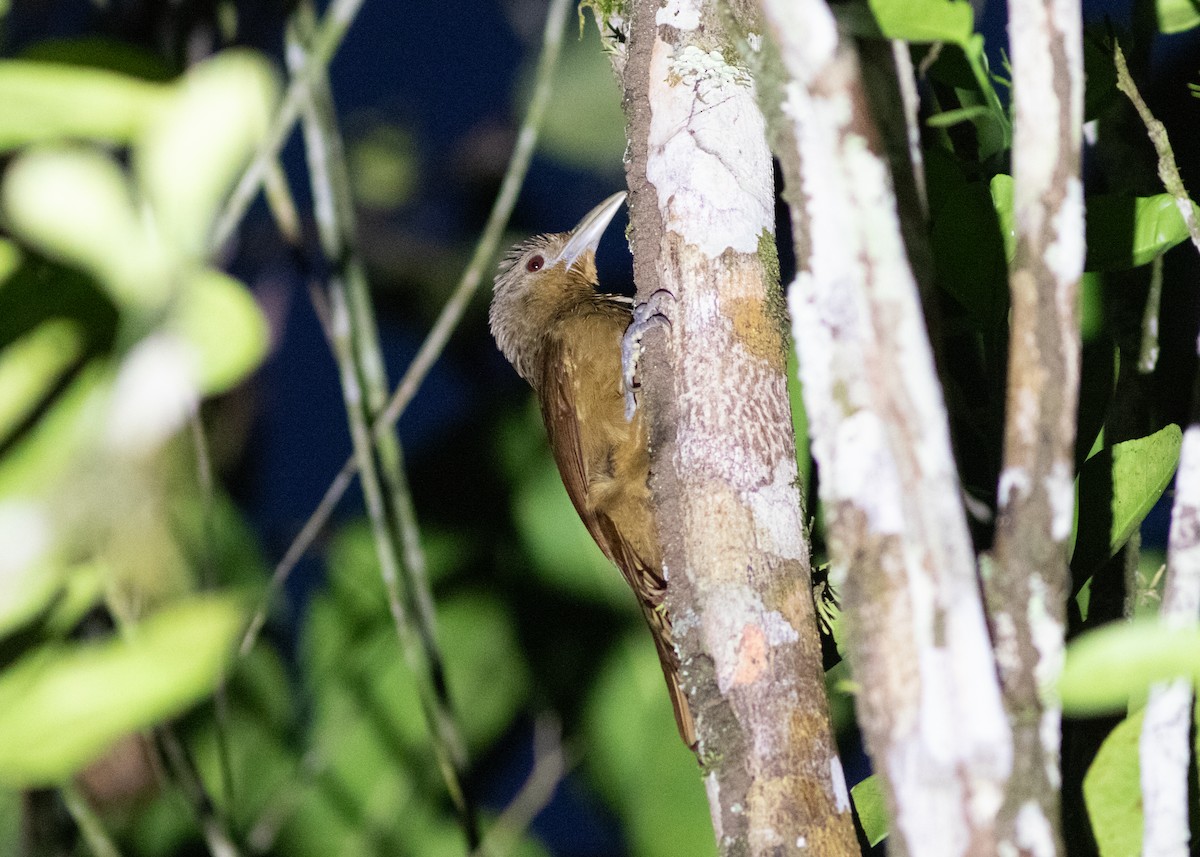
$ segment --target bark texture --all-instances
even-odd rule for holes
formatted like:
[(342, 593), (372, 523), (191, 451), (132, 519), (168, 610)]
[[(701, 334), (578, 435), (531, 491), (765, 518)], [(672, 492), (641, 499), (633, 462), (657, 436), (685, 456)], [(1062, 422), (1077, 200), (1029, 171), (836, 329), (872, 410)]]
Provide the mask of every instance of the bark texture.
[(721, 853), (858, 855), (846, 785), (831, 733), (810, 584), (809, 559), (786, 388), (785, 327), (775, 252), (772, 166), (751, 76), (740, 64), (715, 3), (701, 0), (635, 0), (606, 22), (627, 35), (614, 60), (623, 80), (630, 144), (627, 161), (635, 274), (640, 301), (655, 295), (669, 323), (647, 333), (640, 369), (641, 401), (650, 423), (653, 489), (668, 581), (667, 601), (682, 662), (683, 685), (696, 717), (700, 758)]
[(984, 579), (1007, 710), (1012, 725), (1015, 763), (1000, 818), (1000, 840), (1008, 853), (1046, 857), (1060, 852), (1060, 762), (1061, 710), (1049, 687), (1061, 669), (1069, 579), (1066, 550), (1072, 530), (1074, 503), (1074, 450), (1080, 367), (1080, 345), (1077, 298), (1084, 257), (1083, 191), (1079, 173), (1083, 96), (1081, 16), (1078, 0), (1012, 0), (1009, 5), (1014, 101), (1013, 180), (1017, 250), (1010, 273), (1011, 310), (1003, 465), (999, 483), (994, 573)]
[[(1185, 678), (1154, 685), (1146, 707), (1140, 745), (1140, 774), (1144, 809), (1143, 854), (1164, 857), (1184, 857), (1190, 853), (1189, 792), (1190, 733), (1194, 715), (1192, 682)], [(1162, 620), (1173, 628), (1193, 628), (1200, 619), (1200, 425), (1193, 423), (1184, 434), (1168, 543), (1168, 569), (1161, 612)]]
[(1012, 750), (990, 646), (950, 443), (946, 414), (918, 298), (918, 289), (906, 255), (892, 184), (853, 47), (841, 39), (829, 7), (820, 0), (761, 0), (765, 33), (761, 62), (762, 99), (784, 174), (794, 229), (798, 274), (788, 294), (814, 453), (819, 465), (835, 584), (842, 586), (850, 660), (858, 686), (858, 714), (876, 770), (884, 777), (893, 820), (888, 853), (932, 855), (995, 854), (994, 824), (1012, 762)]

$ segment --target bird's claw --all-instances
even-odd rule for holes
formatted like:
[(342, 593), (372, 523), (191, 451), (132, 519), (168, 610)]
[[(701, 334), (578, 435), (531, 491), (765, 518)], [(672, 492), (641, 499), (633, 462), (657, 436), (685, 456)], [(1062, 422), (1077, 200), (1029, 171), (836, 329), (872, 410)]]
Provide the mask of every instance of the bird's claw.
[(627, 421), (631, 421), (637, 409), (636, 391), (640, 386), (637, 376), (642, 350), (642, 340), (646, 332), (653, 327), (671, 323), (665, 311), (670, 303), (674, 301), (674, 295), (665, 289), (659, 289), (650, 295), (647, 301), (634, 305), (633, 318), (623, 337), (622, 347), (623, 384), (625, 399), (625, 416)]

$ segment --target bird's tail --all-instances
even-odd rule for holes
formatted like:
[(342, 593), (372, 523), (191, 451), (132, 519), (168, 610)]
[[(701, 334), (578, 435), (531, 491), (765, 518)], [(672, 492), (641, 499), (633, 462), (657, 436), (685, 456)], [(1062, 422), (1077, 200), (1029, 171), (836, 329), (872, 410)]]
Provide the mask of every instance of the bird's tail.
[(666, 682), (680, 736), (686, 745), (694, 751), (698, 742), (694, 720), (681, 684), (680, 665), (679, 658), (674, 648), (670, 621), (664, 610), (643, 604), (643, 612), (653, 636)]

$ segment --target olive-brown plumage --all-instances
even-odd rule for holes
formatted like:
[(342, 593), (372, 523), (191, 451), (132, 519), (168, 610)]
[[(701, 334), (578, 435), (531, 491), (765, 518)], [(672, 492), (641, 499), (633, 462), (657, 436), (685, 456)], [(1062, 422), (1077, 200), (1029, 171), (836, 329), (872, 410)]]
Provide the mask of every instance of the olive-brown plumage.
[(491, 330), (501, 351), (533, 388), (539, 400), (552, 452), (571, 501), (596, 543), (631, 585), (654, 638), (681, 736), (688, 746), (696, 745), (694, 724), (680, 684), (679, 661), (671, 641), (670, 621), (663, 606), (665, 591), (661, 551), (651, 510), (648, 484), (649, 460), (646, 429), (639, 411), (626, 420), (621, 344), (633, 314), (629, 298), (597, 292), (595, 250), (601, 235), (626, 196), (620, 192), (595, 207), (572, 232), (538, 236), (514, 247), (501, 262), (490, 311)]

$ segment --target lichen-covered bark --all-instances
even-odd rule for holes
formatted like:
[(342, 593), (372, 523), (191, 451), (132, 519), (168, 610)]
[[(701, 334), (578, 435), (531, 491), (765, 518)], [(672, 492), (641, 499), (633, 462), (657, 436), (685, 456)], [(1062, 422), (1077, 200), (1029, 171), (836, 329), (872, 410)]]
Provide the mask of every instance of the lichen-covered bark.
[(623, 78), (630, 143), (627, 165), (635, 273), (640, 300), (663, 289), (673, 297), (664, 307), (671, 324), (648, 333), (639, 374), (651, 432), (652, 482), (668, 580), (667, 604), (682, 662), (683, 683), (696, 718), (700, 759), (722, 854), (858, 854), (846, 786), (831, 734), (810, 584), (809, 560), (786, 390), (784, 323), (775, 265), (772, 167), (750, 74), (739, 63), (714, 3), (697, 0), (636, 0), (619, 11), (627, 39), (615, 56)]
[(1061, 712), (1049, 689), (1061, 667), (1068, 579), (1066, 549), (1073, 522), (1073, 458), (1080, 364), (1077, 294), (1084, 258), (1082, 185), (1079, 174), (1083, 87), (1080, 7), (1077, 0), (1012, 0), (1009, 5), (1014, 97), (1013, 178), (1017, 252), (1010, 272), (1011, 318), (1003, 466), (999, 483), (994, 573), (984, 580), (1006, 706), (1012, 724), (1015, 764), (1000, 817), (1000, 838), (1012, 853), (1047, 857), (1061, 850), (1059, 813)]
[(822, 0), (761, 0), (765, 32), (761, 93), (784, 174), (794, 227), (798, 274), (788, 294), (814, 453), (819, 465), (833, 573), (842, 590), (848, 629), (848, 651), (857, 686), (859, 719), (876, 769), (885, 779), (893, 820), (888, 853), (932, 855), (995, 854), (994, 824), (1012, 756), (949, 439), (946, 414), (921, 313), (917, 286), (907, 260), (889, 171), (868, 108), (856, 53), (839, 36), (831, 11)]

